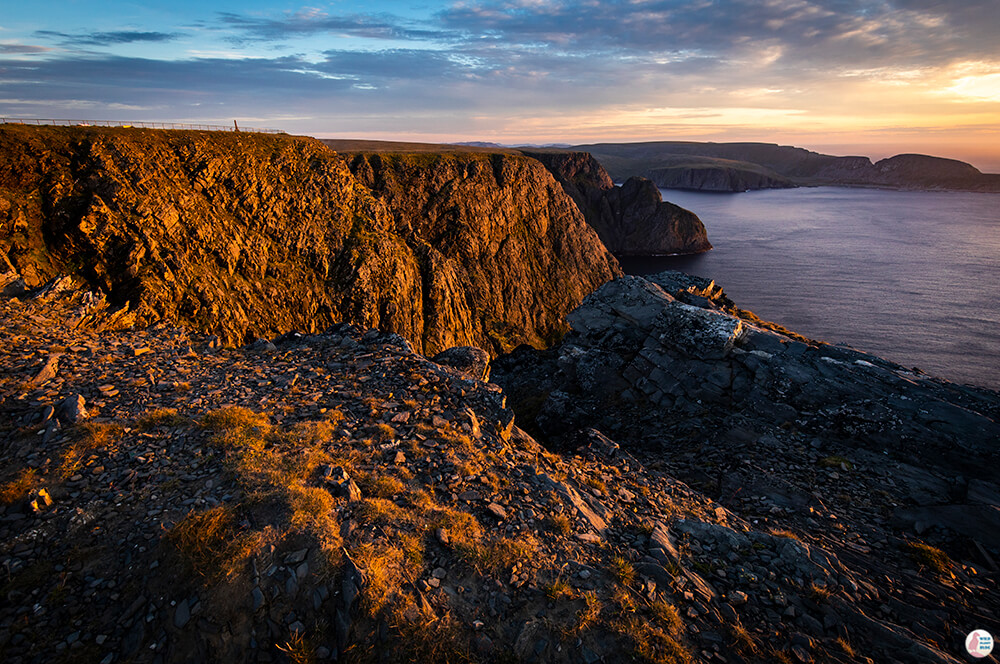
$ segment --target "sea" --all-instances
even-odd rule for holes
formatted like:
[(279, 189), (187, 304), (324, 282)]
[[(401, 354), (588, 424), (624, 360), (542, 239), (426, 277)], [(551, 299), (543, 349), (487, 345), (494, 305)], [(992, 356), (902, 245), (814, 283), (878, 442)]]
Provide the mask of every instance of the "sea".
[(906, 191), (833, 187), (810, 187), (725, 194), (662, 190), (664, 199), (698, 214), (715, 249), (700, 255), (626, 258), (621, 263), (626, 273), (641, 275), (671, 269), (714, 279), (740, 307), (813, 339), (846, 345), (955, 382), (1000, 390), (1000, 194)]

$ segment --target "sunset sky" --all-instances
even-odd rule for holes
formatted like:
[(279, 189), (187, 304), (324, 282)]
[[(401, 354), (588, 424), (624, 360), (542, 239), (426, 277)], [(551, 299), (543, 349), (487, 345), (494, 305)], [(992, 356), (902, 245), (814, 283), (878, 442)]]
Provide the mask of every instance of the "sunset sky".
[(1000, 11), (997, 0), (797, 0), (467, 1), (436, 4), (405, 0), (300, 4), (258, 0), (239, 2), (86, 2), (7, 2), (0, 17), (0, 117), (139, 120), (244, 124), (324, 137), (358, 137), (403, 140), (562, 143), (655, 140), (751, 140), (792, 144), (834, 154), (860, 154), (878, 158), (902, 152), (919, 152), (968, 160), (984, 171), (1000, 172)]

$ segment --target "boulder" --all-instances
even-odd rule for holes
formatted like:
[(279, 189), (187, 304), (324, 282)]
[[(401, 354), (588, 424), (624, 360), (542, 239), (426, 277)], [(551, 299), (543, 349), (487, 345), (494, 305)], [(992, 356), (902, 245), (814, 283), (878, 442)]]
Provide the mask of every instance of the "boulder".
[(459, 346), (446, 349), (432, 358), (434, 362), (455, 369), (473, 379), (477, 380), (488, 381), (490, 373), (490, 357), (487, 352), (479, 348), (471, 346)]

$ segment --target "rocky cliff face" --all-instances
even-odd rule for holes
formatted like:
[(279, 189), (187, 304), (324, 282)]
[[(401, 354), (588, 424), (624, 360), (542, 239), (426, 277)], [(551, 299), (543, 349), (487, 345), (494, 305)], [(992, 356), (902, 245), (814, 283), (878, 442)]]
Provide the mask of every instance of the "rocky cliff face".
[(631, 177), (620, 187), (615, 186), (607, 172), (589, 153), (550, 152), (525, 152), (544, 163), (584, 213), (589, 224), (595, 229), (606, 246), (616, 255), (661, 255), (698, 253), (711, 249), (704, 226), (695, 214), (663, 200), (655, 184), (646, 178)]
[(343, 319), (401, 334), (427, 353), (467, 342), (498, 352), (519, 343), (542, 344), (562, 333), (562, 316), (598, 284), (620, 273), (616, 263), (551, 176), (541, 166), (521, 157), (498, 156), (422, 162), (406, 172), (404, 189), (388, 192), (384, 180), (362, 182), (335, 153), (313, 139), (267, 135), (9, 126), (0, 129), (0, 249), (30, 288), (64, 273), (77, 274), (128, 310), (115, 324), (173, 321), (222, 336), (230, 344), (296, 329), (313, 332)]
[(690, 166), (679, 165), (652, 169), (646, 174), (659, 188), (719, 192), (733, 192), (762, 189), (781, 188), (789, 188), (795, 186), (791, 181), (776, 174), (761, 173), (759, 169), (738, 167), (725, 164), (707, 164)]
[[(518, 330), (536, 329), (535, 344), (563, 329), (564, 308), (548, 306), (547, 299), (577, 302), (619, 270), (617, 262), (600, 243), (572, 201), (538, 161), (519, 155), (497, 154), (347, 154), (350, 169), (387, 207), (398, 235), (417, 238), (422, 242), (416, 249), (426, 263), (435, 268), (423, 285), (430, 301), (448, 303), (456, 310), (429, 308), (424, 314), (437, 330), (425, 336), (432, 348), (469, 344), (508, 350), (518, 343)], [(482, 333), (470, 336), (461, 325), (447, 324), (448, 319), (474, 320)]]

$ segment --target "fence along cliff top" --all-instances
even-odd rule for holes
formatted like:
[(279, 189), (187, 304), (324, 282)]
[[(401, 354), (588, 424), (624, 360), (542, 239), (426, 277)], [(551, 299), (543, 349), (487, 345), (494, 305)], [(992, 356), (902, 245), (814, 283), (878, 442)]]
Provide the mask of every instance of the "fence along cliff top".
[(0, 124), (56, 125), (61, 126), (82, 126), (136, 128), (217, 131), (237, 131), (254, 133), (285, 134), (282, 130), (267, 128), (239, 127), (235, 120), (232, 126), (201, 124), (188, 124), (157, 122), (132, 122), (128, 121), (49, 119), (36, 119), (8, 118), (0, 117)]

